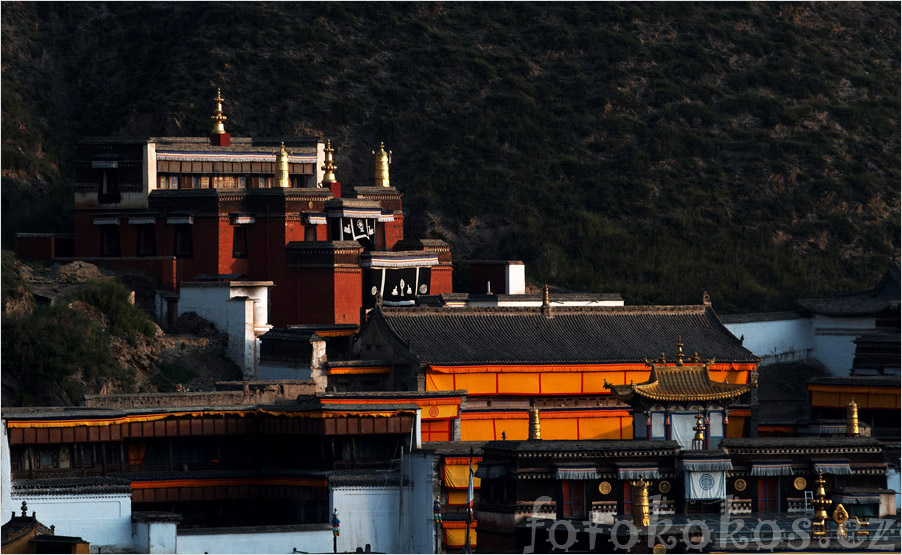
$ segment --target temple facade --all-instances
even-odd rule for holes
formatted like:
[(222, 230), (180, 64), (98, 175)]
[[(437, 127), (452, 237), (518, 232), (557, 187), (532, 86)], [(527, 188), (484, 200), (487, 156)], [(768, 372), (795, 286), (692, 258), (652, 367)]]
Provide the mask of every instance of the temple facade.
[[(738, 401), (757, 369), (757, 358), (723, 327), (710, 304), (683, 306), (552, 306), (547, 300), (537, 307), (431, 308), (395, 308), (380, 306), (373, 312), (352, 347), (351, 358), (363, 361), (378, 359), (386, 370), (386, 379), (395, 389), (423, 391), (467, 390), (467, 397), (459, 419), (436, 431), (452, 440), (479, 441), (527, 439), (529, 406), (536, 404), (542, 411), (546, 439), (631, 439), (647, 435), (647, 418), (634, 419), (631, 407), (611, 394), (610, 385), (629, 387), (649, 379), (646, 358), (672, 349), (673, 342), (680, 336), (688, 349), (716, 357), (704, 367), (717, 388), (735, 393), (734, 399), (713, 399), (709, 404), (718, 438), (750, 436), (752, 409), (749, 395)], [(658, 416), (680, 422), (695, 415), (695, 408), (671, 406), (668, 410), (653, 410), (652, 438), (663, 428)], [(656, 364), (663, 374), (678, 363), (676, 359)], [(345, 382), (349, 390), (367, 388), (362, 380)]]
[(413, 241), (404, 240), (402, 194), (389, 183), (390, 152), (381, 145), (372, 152), (374, 160), (373, 183), (344, 187), (337, 178), (331, 143), (317, 138), (232, 138), (226, 131), (222, 96), (216, 95), (212, 131), (207, 137), (87, 138), (79, 142), (76, 163), (74, 240), (29, 234), (17, 237), (16, 248), (22, 257), (66, 261), (65, 255), (115, 269), (145, 272), (159, 279), (171, 313), (178, 314), (178, 292), (183, 281), (238, 281), (273, 282), (268, 321), (250, 325), (329, 324), (361, 324), (365, 313), (380, 297), (387, 305), (412, 305), (416, 296), (451, 292), (451, 253), (447, 244), (437, 240)]

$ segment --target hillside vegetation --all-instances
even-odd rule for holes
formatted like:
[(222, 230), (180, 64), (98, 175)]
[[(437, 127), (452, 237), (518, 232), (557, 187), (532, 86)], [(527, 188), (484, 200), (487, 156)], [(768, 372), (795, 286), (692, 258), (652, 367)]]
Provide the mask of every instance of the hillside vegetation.
[(575, 289), (623, 293), (630, 303), (697, 303), (708, 289), (719, 311), (762, 311), (790, 307), (794, 298), (869, 287), (882, 274), (900, 243), (899, 3), (652, 3), (263, 3), (2, 3), (3, 233), (7, 245), (12, 231), (65, 228), (69, 221), (49, 215), (66, 210), (75, 140), (84, 135), (206, 135), (216, 86), (222, 88), (232, 135), (322, 135), (338, 147), (338, 177), (347, 184), (372, 184), (371, 150), (381, 139), (393, 150), (392, 183), (404, 191), (410, 234), (446, 238), (457, 257), (523, 259), (531, 281)]

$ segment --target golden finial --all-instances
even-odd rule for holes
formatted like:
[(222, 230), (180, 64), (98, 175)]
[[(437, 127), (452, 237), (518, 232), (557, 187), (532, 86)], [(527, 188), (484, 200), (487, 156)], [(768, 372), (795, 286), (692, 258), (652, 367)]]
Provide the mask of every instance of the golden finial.
[(858, 413), (858, 406), (853, 397), (846, 407), (846, 415), (847, 419), (846, 426), (846, 435), (851, 436), (856, 436), (860, 435)]
[(693, 449), (697, 449), (700, 450), (704, 448), (704, 442), (705, 438), (704, 434), (705, 430), (705, 425), (704, 416), (701, 409), (699, 409), (697, 414), (696, 425), (692, 428), (696, 431), (693, 441)]
[(278, 153), (277, 154), (277, 161), (276, 182), (278, 187), (285, 188), (290, 188), (288, 155), (285, 149), (284, 141), (282, 142)]
[(548, 306), (550, 305), (549, 296), (549, 288), (547, 284), (544, 285), (543, 294), (543, 306)]
[(529, 410), (529, 423), (528, 440), (541, 440), (541, 433), (539, 411), (534, 403)]
[(217, 87), (217, 95), (214, 101), (216, 102), (216, 106), (214, 110), (214, 115), (210, 117), (214, 122), (211, 134), (225, 134), (224, 123), (227, 119), (227, 117), (223, 115), (222, 104), (224, 100), (221, 96), (221, 90)]
[(375, 186), (380, 187), (390, 187), (389, 170), (389, 166), (391, 162), (391, 157), (392, 151), (386, 151), (384, 148), (384, 143), (380, 141), (380, 145), (378, 151), (375, 150), (370, 153), (376, 155), (375, 172)]
[(325, 173), (321, 184), (326, 185), (338, 182), (334, 173), (337, 168), (333, 162), (333, 155), (334, 149), (331, 148), (330, 140), (327, 140), (326, 147), (325, 146), (324, 164), (321, 168)]
[(640, 527), (646, 527), (650, 525), (649, 514), (650, 516), (650, 510), (648, 492), (648, 486), (652, 483), (644, 479), (644, 475), (640, 475), (639, 480), (631, 480), (632, 489), (633, 507), (632, 512), (634, 525)]
[(682, 349), (684, 345), (680, 336), (678, 336), (678, 341), (676, 345), (677, 346), (676, 365), (679, 366), (683, 366), (683, 351)]

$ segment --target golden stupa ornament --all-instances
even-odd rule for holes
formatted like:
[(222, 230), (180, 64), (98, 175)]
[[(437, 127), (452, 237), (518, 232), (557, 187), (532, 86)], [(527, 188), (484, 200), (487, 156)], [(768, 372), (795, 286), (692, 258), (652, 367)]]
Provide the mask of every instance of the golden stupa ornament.
[(539, 411), (537, 407), (533, 404), (529, 411), (529, 421), (528, 440), (541, 440), (541, 433)]
[(858, 413), (858, 406), (853, 397), (846, 407), (847, 424), (846, 435), (851, 436), (860, 436)]
[(224, 122), (228, 119), (223, 115), (222, 104), (224, 100), (221, 96), (221, 90), (217, 87), (217, 94), (214, 100), (216, 104), (213, 115), (210, 117), (213, 122), (213, 127), (210, 134), (225, 134)]
[(650, 510), (648, 493), (648, 489), (651, 482), (644, 479), (644, 475), (640, 475), (639, 479), (630, 482), (632, 486), (633, 507), (632, 511), (633, 523), (636, 526), (648, 527), (650, 523)]
[(384, 148), (384, 143), (380, 142), (379, 149), (370, 153), (376, 156), (375, 167), (375, 186), (380, 187), (390, 187), (389, 168), (391, 161), (391, 157), (392, 151), (386, 151)]
[(277, 154), (277, 161), (276, 182), (278, 187), (285, 188), (290, 188), (288, 152), (286, 152), (284, 142), (281, 142), (280, 149)]
[(327, 185), (338, 182), (334, 173), (337, 168), (333, 162), (333, 156), (334, 150), (331, 146), (330, 140), (327, 140), (324, 152), (324, 165), (320, 168), (325, 172), (322, 181), (322, 185)]

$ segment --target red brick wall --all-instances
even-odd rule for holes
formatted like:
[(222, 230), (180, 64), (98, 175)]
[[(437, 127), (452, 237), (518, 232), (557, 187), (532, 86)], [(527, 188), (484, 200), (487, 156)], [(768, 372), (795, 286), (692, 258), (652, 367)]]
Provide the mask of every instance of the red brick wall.
[(393, 222), (386, 222), (385, 225), (386, 250), (392, 250), (397, 242), (401, 241), (404, 237), (403, 228), (403, 216), (396, 214)]
[(294, 220), (286, 221), (285, 228), (285, 235), (284, 244), (294, 241), (304, 241), (305, 227), (300, 221)]
[(431, 289), (430, 294), (435, 295), (443, 293), (448, 293), (452, 292), (452, 267), (449, 265), (432, 266), (431, 275)]
[[(235, 226), (231, 225), (228, 218), (220, 217), (218, 225), (218, 268), (216, 273), (223, 274), (241, 274), (248, 275), (249, 271), (249, 262), (250, 258), (233, 258), (234, 248), (234, 228), (243, 226)], [(248, 228), (248, 251), (250, 254), (251, 242), (251, 235), (255, 233), (254, 225), (244, 226)]]
[(334, 284), (334, 323), (341, 324), (361, 324), (362, 290), (362, 271), (358, 268), (335, 268)]
[[(314, 323), (335, 323), (333, 305), (335, 291), (333, 270), (329, 268), (303, 268), (299, 271), (300, 281), (295, 283), (295, 290), (298, 290), (298, 313), (296, 321), (291, 323), (309, 324)], [(284, 307), (278, 307), (274, 301), (272, 305), (274, 313)], [(274, 320), (273, 325), (279, 326)], [(281, 286), (273, 289), (281, 289)]]

